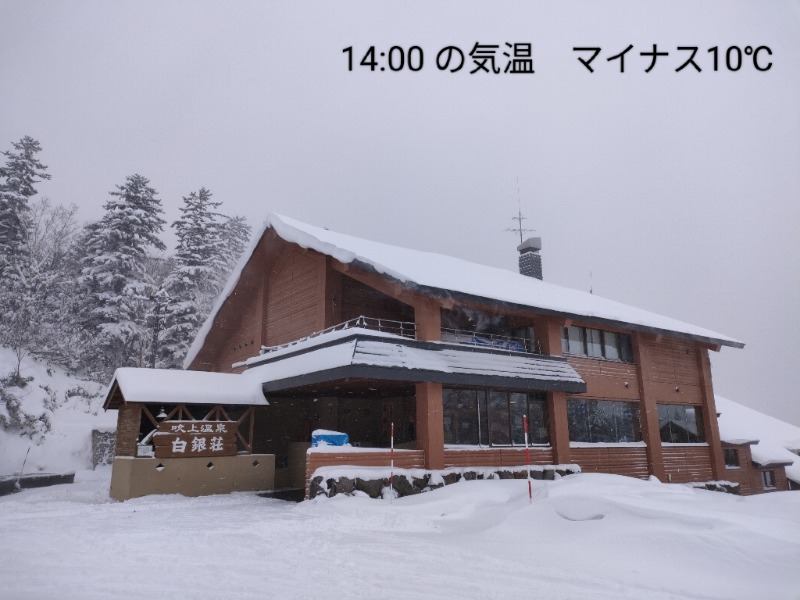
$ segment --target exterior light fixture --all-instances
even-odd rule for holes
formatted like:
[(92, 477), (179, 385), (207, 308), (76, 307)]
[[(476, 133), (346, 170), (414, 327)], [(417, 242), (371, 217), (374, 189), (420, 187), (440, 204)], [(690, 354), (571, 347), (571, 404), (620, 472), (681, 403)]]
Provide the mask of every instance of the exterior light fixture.
[(168, 417), (163, 407), (161, 407), (159, 414), (155, 417), (160, 421), (162, 421)]

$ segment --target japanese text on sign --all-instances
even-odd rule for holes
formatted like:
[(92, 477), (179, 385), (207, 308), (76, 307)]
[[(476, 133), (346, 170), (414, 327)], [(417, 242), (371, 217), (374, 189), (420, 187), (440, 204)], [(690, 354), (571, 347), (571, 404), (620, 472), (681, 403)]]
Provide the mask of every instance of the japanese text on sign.
[(237, 450), (236, 438), (237, 434), (237, 423), (233, 421), (165, 421), (159, 424), (157, 432), (154, 437), (155, 456), (161, 458), (217, 456), (231, 456), (236, 454)]

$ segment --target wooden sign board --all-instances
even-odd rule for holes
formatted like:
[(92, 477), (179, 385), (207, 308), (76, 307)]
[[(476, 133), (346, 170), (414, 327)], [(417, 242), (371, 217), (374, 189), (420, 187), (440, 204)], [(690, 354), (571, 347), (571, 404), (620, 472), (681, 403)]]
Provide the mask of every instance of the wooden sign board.
[(157, 432), (153, 436), (156, 458), (180, 458), (199, 457), (232, 456), (237, 453), (237, 421), (164, 421), (159, 424)]

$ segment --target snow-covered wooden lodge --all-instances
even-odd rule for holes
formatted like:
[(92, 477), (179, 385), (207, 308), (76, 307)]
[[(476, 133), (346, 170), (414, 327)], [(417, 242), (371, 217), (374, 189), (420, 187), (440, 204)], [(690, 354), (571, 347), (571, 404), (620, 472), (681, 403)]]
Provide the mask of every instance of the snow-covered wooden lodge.
[[(643, 478), (653, 475), (666, 482), (701, 482), (725, 479), (726, 471), (717, 418), (708, 353), (724, 346), (742, 348), (742, 342), (706, 329), (541, 280), (540, 243), (534, 238), (520, 246), (520, 274), (446, 256), (367, 241), (272, 214), (238, 267), (187, 355), (184, 372), (120, 368), (109, 390), (105, 407), (120, 409), (111, 496), (122, 499), (164, 491), (192, 494), (305, 486), (316, 468), (333, 465), (388, 465), (391, 427), (394, 423), (395, 465), (435, 470), (451, 467), (511, 467), (525, 464), (523, 416), (530, 422), (531, 465), (578, 464), (583, 471), (614, 473)], [(317, 429), (347, 432), (353, 446), (325, 451), (309, 450), (310, 431)]]

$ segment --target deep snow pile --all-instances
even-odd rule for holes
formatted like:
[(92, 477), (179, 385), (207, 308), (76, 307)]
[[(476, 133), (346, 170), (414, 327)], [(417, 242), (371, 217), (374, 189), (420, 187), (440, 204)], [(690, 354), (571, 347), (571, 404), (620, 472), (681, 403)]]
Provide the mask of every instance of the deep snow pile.
[(342, 496), (293, 504), (246, 493), (207, 497), (153, 496), (117, 503), (108, 499), (108, 467), (78, 474), (76, 484), (31, 490), (0, 498), (0, 575), (4, 598), (65, 599), (133, 598), (154, 595), (187, 599), (214, 598), (300, 598), (507, 599), (519, 598), (616, 600), (623, 599), (798, 599), (800, 588), (796, 567), (800, 558), (800, 493), (781, 492), (752, 497), (741, 497), (610, 475), (580, 474), (550, 482), (534, 481), (534, 502), (529, 503), (525, 480), (466, 481), (426, 494), (391, 501)]
[(16, 356), (10, 349), (0, 346), (0, 476), (19, 472), (29, 448), (30, 450), (25, 467), (25, 473), (69, 471), (85, 469), (91, 466), (91, 433), (92, 429), (111, 430), (115, 429), (116, 411), (105, 412), (101, 409), (104, 386), (68, 375), (62, 369), (48, 365), (31, 357), (24, 358), (21, 365), (22, 382), (15, 382), (11, 374), (16, 370)]

